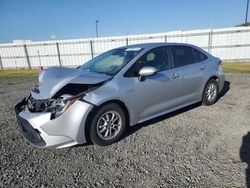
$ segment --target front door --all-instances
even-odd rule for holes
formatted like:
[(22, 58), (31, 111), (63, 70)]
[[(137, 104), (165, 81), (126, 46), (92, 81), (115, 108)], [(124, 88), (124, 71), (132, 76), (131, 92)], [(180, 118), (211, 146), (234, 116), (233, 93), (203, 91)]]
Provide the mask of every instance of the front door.
[(155, 75), (146, 77), (141, 81), (135, 78), (134, 79), (134, 95), (136, 103), (138, 122), (144, 121), (180, 105), (178, 98), (180, 97), (181, 82), (180, 77), (180, 72), (178, 68), (173, 68), (173, 59), (169, 47), (158, 47), (149, 51), (140, 58), (133, 66), (139, 70), (145, 66), (150, 66), (155, 67), (158, 71)]

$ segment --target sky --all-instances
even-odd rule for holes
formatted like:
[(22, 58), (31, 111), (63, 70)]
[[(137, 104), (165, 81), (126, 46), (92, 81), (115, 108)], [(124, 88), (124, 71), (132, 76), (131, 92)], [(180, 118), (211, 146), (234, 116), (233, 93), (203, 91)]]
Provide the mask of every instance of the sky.
[(11, 42), (18, 39), (38, 41), (41, 40), (50, 40), (51, 35), (55, 35), (57, 39), (66, 39), (96, 37), (95, 21), (99, 19), (98, 28), (100, 37), (133, 34), (137, 34), (154, 33), (181, 30), (204, 29), (212, 27), (215, 28), (232, 27), (245, 21), (246, 7), (247, 0), (0, 0), (0, 43)]

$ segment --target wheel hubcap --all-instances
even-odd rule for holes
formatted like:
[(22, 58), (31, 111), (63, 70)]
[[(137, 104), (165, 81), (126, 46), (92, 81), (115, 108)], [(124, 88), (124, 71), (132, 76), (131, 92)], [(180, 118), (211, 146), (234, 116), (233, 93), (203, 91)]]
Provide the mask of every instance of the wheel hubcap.
[(210, 83), (207, 88), (206, 95), (208, 101), (210, 102), (214, 100), (216, 96), (217, 92), (217, 89), (215, 84), (214, 83)]
[(104, 140), (110, 140), (117, 136), (120, 131), (122, 124), (121, 116), (116, 112), (114, 111), (109, 111), (102, 114), (97, 123), (97, 132), (99, 137)]

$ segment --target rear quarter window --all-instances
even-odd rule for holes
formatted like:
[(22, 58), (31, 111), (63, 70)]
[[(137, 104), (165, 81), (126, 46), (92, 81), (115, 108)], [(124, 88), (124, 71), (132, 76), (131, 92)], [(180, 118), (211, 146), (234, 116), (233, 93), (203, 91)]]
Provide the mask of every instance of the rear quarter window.
[(195, 62), (199, 62), (203, 61), (207, 59), (207, 56), (205, 54), (194, 48), (192, 48), (192, 52), (194, 57)]

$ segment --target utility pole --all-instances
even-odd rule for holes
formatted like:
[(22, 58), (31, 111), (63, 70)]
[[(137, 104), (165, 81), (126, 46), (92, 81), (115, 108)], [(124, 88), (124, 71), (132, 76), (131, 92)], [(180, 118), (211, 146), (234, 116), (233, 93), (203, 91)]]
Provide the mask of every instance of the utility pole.
[(248, 21), (248, 12), (249, 4), (249, 0), (247, 0), (246, 14), (245, 23), (246, 25)]
[(98, 25), (97, 25), (99, 22), (99, 20), (96, 20), (95, 22), (96, 32), (96, 36), (98, 39)]

